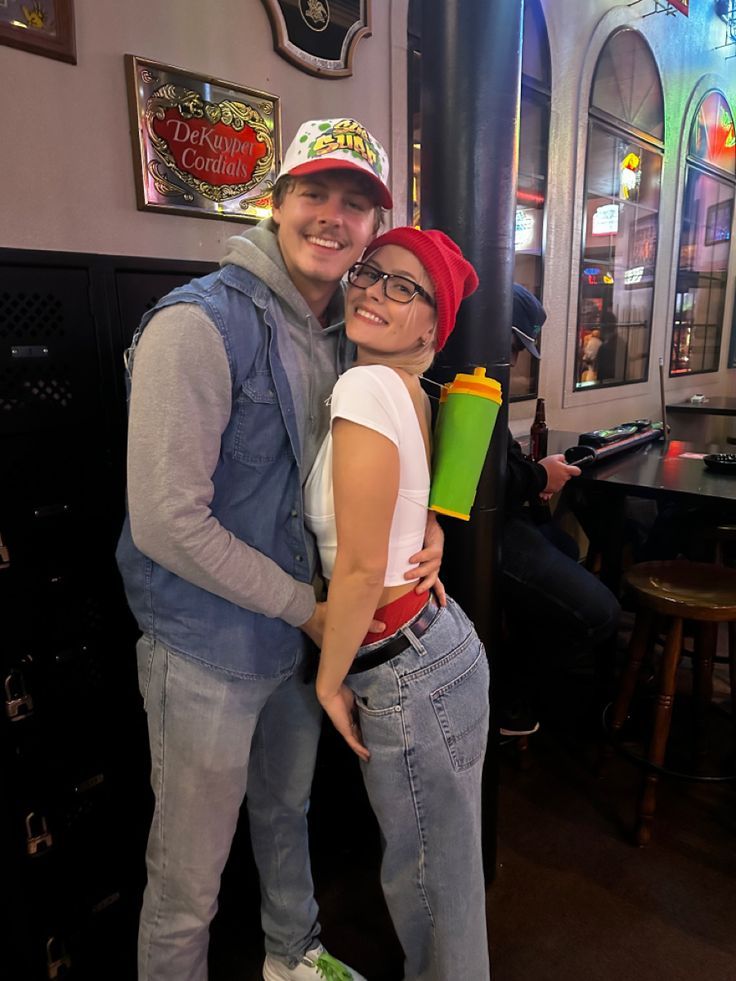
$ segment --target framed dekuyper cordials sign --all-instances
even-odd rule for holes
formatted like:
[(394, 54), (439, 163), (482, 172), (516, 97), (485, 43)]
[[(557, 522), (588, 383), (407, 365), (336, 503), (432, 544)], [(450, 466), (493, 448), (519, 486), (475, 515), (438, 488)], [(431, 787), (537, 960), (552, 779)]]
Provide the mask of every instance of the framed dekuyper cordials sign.
[(280, 106), (276, 96), (126, 54), (130, 116), (139, 208), (204, 217), (256, 221), (270, 214), (270, 194), (281, 163)]

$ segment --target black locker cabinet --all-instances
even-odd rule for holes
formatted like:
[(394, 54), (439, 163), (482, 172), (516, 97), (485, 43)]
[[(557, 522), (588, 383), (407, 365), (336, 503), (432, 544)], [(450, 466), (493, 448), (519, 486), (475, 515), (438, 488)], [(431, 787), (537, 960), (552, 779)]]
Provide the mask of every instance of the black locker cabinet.
[(123, 510), (125, 414), (122, 354), (144, 310), (170, 289), (208, 268), (138, 259), (0, 250), (0, 661), (4, 706), (0, 720), (0, 855), (7, 941), (2, 948), (3, 976), (16, 981), (55, 979), (134, 981), (137, 917), (144, 877), (143, 853), (151, 807), (144, 722), (135, 674), (135, 626), (126, 607), (113, 556)]

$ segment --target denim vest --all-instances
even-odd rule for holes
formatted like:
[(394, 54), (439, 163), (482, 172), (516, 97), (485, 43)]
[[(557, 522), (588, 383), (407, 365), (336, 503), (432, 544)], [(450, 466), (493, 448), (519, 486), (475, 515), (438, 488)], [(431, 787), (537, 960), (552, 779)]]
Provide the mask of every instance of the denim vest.
[[(300, 444), (295, 413), (308, 411), (305, 405), (295, 403), (278, 344), (279, 332), (287, 330), (281, 310), (270, 289), (242, 267), (227, 265), (220, 270), (172, 291), (144, 316), (132, 348), (156, 311), (177, 303), (195, 303), (202, 307), (222, 336), (232, 377), (232, 415), (221, 440), (221, 452), (213, 478), (212, 514), (235, 536), (272, 559), (294, 579), (307, 583), (313, 580), (316, 562), (315, 542), (304, 526), (300, 470)], [(141, 630), (176, 652), (243, 677), (275, 677), (289, 674), (306, 648), (303, 632), (283, 621), (246, 610), (175, 575), (140, 552), (133, 543), (127, 516), (116, 552), (128, 602)]]

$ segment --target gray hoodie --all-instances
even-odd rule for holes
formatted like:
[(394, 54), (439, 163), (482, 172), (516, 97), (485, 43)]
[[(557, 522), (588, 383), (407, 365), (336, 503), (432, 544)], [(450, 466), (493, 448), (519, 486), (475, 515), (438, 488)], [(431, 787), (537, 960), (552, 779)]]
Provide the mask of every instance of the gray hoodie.
[[(136, 348), (131, 385), (128, 455), (128, 505), (134, 542), (141, 551), (177, 575), (240, 606), (299, 625), (309, 619), (315, 604), (313, 588), (292, 578), (266, 556), (238, 540), (215, 519), (210, 508), (213, 492), (212, 477), (220, 449), (220, 438), (232, 414), (232, 382), (222, 337), (201, 307), (193, 304), (178, 304), (159, 311), (145, 329)], [(342, 332), (342, 293), (338, 290), (328, 309), (329, 327), (322, 328), (287, 274), (272, 223), (268, 221), (230, 239), (221, 264), (232, 263), (245, 268), (267, 285), (278, 298), (288, 330), (278, 336), (295, 403), (309, 407), (298, 420), (302, 453), (300, 463), (302, 483), (306, 480), (329, 424), (328, 399), (346, 356), (346, 341)]]
[[(286, 270), (275, 234), (276, 226), (269, 219), (242, 235), (230, 237), (220, 266), (230, 263), (243, 267), (259, 278), (277, 296), (286, 320), (293, 356), (283, 358), (296, 402), (308, 405), (308, 416), (298, 418), (300, 439), (302, 450), (301, 469), (302, 485), (306, 480), (329, 425), (329, 408), (326, 404), (341, 368), (337, 361), (346, 357), (346, 342), (351, 349), (349, 361), (354, 359), (352, 346), (341, 337), (338, 345), (335, 338), (344, 326), (342, 289), (337, 291), (326, 311), (327, 327), (323, 328), (316, 320), (305, 300), (295, 287)], [(288, 371), (291, 364), (296, 364), (297, 371)], [(284, 342), (280, 334), (279, 341), (283, 348)]]

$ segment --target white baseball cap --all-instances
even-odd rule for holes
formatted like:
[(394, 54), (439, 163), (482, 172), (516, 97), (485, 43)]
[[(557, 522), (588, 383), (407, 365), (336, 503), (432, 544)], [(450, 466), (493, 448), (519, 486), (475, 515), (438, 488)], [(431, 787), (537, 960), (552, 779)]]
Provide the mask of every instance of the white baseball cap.
[(382, 145), (356, 120), (350, 118), (334, 119), (311, 120), (302, 124), (287, 150), (278, 177), (287, 175), (299, 176), (326, 170), (342, 169), (355, 170), (365, 174), (373, 185), (377, 195), (378, 204), (387, 209), (394, 207), (387, 181), (389, 173), (388, 157)]

